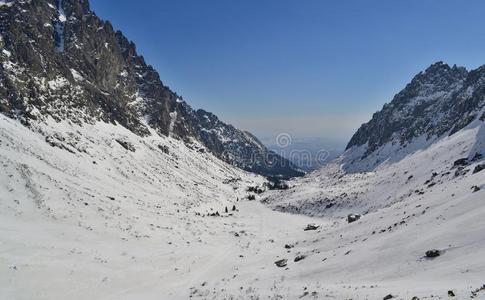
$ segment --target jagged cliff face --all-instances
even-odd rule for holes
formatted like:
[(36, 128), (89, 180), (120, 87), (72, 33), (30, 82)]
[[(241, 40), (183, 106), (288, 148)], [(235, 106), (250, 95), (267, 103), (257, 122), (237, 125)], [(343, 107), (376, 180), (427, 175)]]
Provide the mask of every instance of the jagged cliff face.
[[(2, 23), (1, 32), (3, 38), (4, 50), (2, 54), (2, 112), (22, 119), (27, 123), (33, 119), (40, 119), (48, 115), (57, 119), (67, 119), (77, 122), (92, 122), (100, 120), (107, 122), (117, 122), (142, 136), (149, 133), (142, 121), (143, 117), (163, 134), (168, 134), (171, 118), (169, 113), (177, 111), (177, 95), (163, 85), (154, 69), (146, 64), (142, 56), (137, 55), (135, 45), (131, 43), (119, 32), (115, 32), (110, 23), (100, 20), (89, 8), (88, 2), (80, 0), (33, 0), (31, 1), (14, 1), (2, 7), (1, 19)], [(173, 130), (177, 135), (186, 136), (188, 130), (180, 121), (173, 125)]]
[(160, 134), (184, 140), (189, 143), (195, 139), (205, 145), (213, 154), (241, 168), (267, 176), (278, 176), (289, 177), (302, 175), (286, 160), (271, 153), (254, 137), (220, 121), (214, 115), (201, 111), (195, 111), (179, 96), (163, 84), (157, 72), (137, 52), (135, 44), (131, 42), (120, 32), (114, 30), (110, 22), (101, 20), (91, 11), (87, 0), (13, 0), (0, 4), (0, 32), (1, 36), (0, 71), (0, 112), (10, 117), (20, 119), (26, 126), (33, 122), (41, 122), (49, 117), (59, 120), (66, 119), (78, 124), (102, 121), (121, 125), (141, 136), (150, 135), (149, 126)]
[(441, 62), (438, 62), (419, 74), (388, 104), (384, 105), (382, 110), (374, 114), (371, 120), (359, 128), (350, 141), (347, 147), (348, 150), (365, 147), (358, 150), (362, 153), (360, 159), (364, 158), (385, 146), (391, 144), (403, 147), (411, 143), (418, 137), (424, 137), (429, 140), (452, 134), (465, 127), (476, 118), (483, 118), (483, 108), (485, 104), (485, 66), (469, 72), (464, 68), (455, 66), (451, 67)]

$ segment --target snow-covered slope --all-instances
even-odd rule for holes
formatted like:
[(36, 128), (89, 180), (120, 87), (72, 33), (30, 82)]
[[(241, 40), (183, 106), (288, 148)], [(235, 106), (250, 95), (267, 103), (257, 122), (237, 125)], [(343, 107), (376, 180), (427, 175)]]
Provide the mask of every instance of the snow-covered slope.
[[(445, 297), (445, 290), (459, 289), (459, 299), (469, 298), (472, 287), (481, 286), (485, 275), (484, 239), (485, 223), (483, 216), (485, 212), (485, 171), (480, 171), (485, 165), (485, 123), (478, 118), (465, 128), (450, 136), (444, 137), (428, 146), (417, 149), (398, 161), (383, 163), (372, 171), (361, 173), (347, 173), (342, 167), (342, 160), (337, 160), (332, 164), (301, 179), (295, 180), (291, 189), (270, 196), (263, 201), (278, 211), (324, 217), (335, 221), (299, 245), (300, 251), (310, 253), (309, 261), (294, 267), (299, 270), (304, 278), (317, 278), (331, 285), (340, 283), (356, 291), (345, 294), (359, 299), (371, 294), (369, 286), (379, 287), (386, 286), (387, 290), (403, 299), (410, 299), (415, 295), (429, 297), (433, 294)], [(425, 251), (438, 248), (443, 255), (434, 259), (424, 258)], [(363, 218), (348, 225), (346, 218), (349, 214), (361, 214)], [(377, 299), (370, 295), (370, 299)]]
[[(437, 191), (443, 192), (443, 189), (463, 189), (470, 190), (474, 184), (479, 186), (485, 177), (485, 172), (472, 173), (475, 167), (484, 163), (483, 156), (485, 152), (485, 125), (483, 121), (477, 120), (464, 129), (451, 136), (447, 136), (432, 144), (415, 150), (396, 162), (390, 161), (384, 162), (372, 171), (359, 173), (348, 173), (342, 167), (342, 161), (346, 160), (345, 154), (331, 164), (302, 178), (292, 182), (293, 188), (288, 191), (283, 191), (267, 200), (278, 208), (295, 212), (304, 213), (309, 215), (343, 217), (350, 213), (358, 213), (365, 214), (405, 200), (411, 197), (425, 198)], [(455, 166), (455, 161), (466, 158), (467, 162), (460, 166)], [(467, 179), (472, 179), (472, 185), (465, 185)]]
[[(179, 140), (154, 134), (148, 137), (141, 138), (123, 127), (105, 123), (80, 126), (65, 122), (58, 123), (52, 120), (45, 126), (35, 128), (40, 132), (33, 132), (18, 122), (0, 115), (0, 161), (2, 168), (0, 175), (0, 247), (0, 299), (33, 299), (85, 298), (89, 295), (103, 295), (95, 286), (105, 284), (104, 278), (110, 282), (123, 279), (140, 283), (136, 277), (145, 272), (158, 272), (156, 277), (175, 271), (176, 261), (183, 259), (184, 254), (176, 254), (191, 249), (195, 254), (200, 244), (212, 242), (216, 227), (208, 227), (202, 220), (213, 218), (205, 215), (217, 212), (223, 216), (216, 219), (227, 220), (233, 205), (239, 206), (238, 199), (246, 196), (246, 186), (261, 184), (265, 179), (237, 169), (200, 150), (202, 146), (195, 144), (190, 148)], [(161, 264), (152, 265), (157, 256)], [(125, 264), (132, 265), (132, 270), (125, 269)], [(153, 278), (151, 273), (139, 278)], [(227, 206), (230, 212), (223, 213)]]
[[(475, 157), (476, 152), (483, 153), (485, 129), (481, 121), (473, 122), (469, 127), (399, 162), (365, 174), (344, 174), (332, 167), (310, 175), (287, 192), (266, 192), (258, 197), (274, 208), (311, 214), (326, 217), (316, 218), (274, 211), (258, 202), (246, 200), (246, 186), (263, 185), (263, 178), (243, 172), (175, 139), (154, 135), (142, 138), (119, 126), (103, 123), (82, 126), (53, 122), (31, 131), (16, 121), (0, 116), (0, 226), (0, 299), (189, 299), (297, 299), (301, 297), (311, 299), (381, 299), (389, 293), (405, 300), (417, 295), (421, 298), (446, 298), (450, 289), (462, 300), (482, 286), (485, 273), (484, 205), (485, 171), (472, 173), (482, 160), (470, 161), (466, 167), (452, 167), (458, 157)], [(343, 218), (349, 213), (365, 213), (360, 220), (350, 224)], [(424, 259), (425, 251), (438, 248), (443, 255), (434, 259)], [(321, 226), (316, 231), (303, 231), (310, 222)], [(275, 261), (287, 259), (287, 267), (276, 267)], [(482, 189), (474, 193), (473, 186)]]

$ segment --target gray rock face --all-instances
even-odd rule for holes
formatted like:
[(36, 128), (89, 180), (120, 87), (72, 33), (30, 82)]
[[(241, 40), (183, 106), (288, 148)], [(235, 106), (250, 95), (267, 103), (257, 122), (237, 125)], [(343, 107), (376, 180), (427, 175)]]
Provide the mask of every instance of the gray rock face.
[(134, 43), (129, 41), (120, 31), (115, 31), (109, 21), (103, 21), (91, 11), (87, 0), (13, 0), (0, 7), (0, 46), (2, 50), (0, 54), (0, 112), (10, 117), (19, 119), (27, 126), (32, 122), (41, 122), (50, 117), (57, 121), (66, 120), (80, 124), (101, 121), (119, 124), (141, 136), (150, 135), (148, 127), (155, 129), (158, 134), (175, 137), (189, 143), (196, 140), (202, 143), (216, 156), (238, 167), (267, 176), (290, 177), (303, 175), (291, 163), (266, 149), (255, 137), (220, 121), (216, 116), (201, 110), (195, 111), (178, 95), (162, 83), (156, 70), (145, 62), (144, 58), (138, 54)]
[(383, 145), (390, 142), (404, 145), (417, 137), (425, 135), (429, 138), (441, 136), (445, 134), (452, 134), (463, 128), (476, 118), (485, 104), (485, 66), (469, 72), (463, 67), (452, 66), (439, 62), (432, 65), (427, 69), (414, 77), (411, 82), (400, 92), (394, 98), (389, 104), (385, 104), (382, 110), (374, 114), (371, 120), (367, 123), (362, 125), (350, 140), (347, 149), (367, 144), (366, 155), (370, 154)]

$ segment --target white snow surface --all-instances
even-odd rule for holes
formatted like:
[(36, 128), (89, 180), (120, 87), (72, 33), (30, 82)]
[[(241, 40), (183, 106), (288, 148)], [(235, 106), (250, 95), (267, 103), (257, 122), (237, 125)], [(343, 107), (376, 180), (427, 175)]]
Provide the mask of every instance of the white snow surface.
[(86, 80), (84, 78), (78, 71), (74, 69), (70, 69), (71, 73), (73, 77), (76, 81), (82, 81)]
[[(484, 164), (483, 160), (472, 162), (464, 170), (466, 174), (454, 174), (460, 169), (452, 167), (457, 159), (474, 157), (476, 153), (485, 154), (485, 123), (477, 120), (453, 136), (447, 136), (429, 144), (417, 139), (406, 155), (399, 153), (399, 159), (395, 157), (376, 166), (371, 171), (360, 173), (346, 173), (341, 165), (350, 161), (346, 155), (320, 170), (292, 182), (290, 190), (276, 193), (263, 201), (277, 210), (337, 220), (333, 224), (303, 244), (310, 249), (317, 250), (318, 255), (312, 254), (314, 266), (306, 265), (305, 276), (317, 278), (326, 284), (342, 284), (357, 291), (348, 293), (344, 296), (355, 299), (382, 299), (385, 293), (377, 295), (359, 287), (371, 285), (388, 288), (389, 293), (406, 300), (414, 296), (446, 298), (446, 290), (459, 290), (459, 299), (469, 298), (471, 287), (485, 284), (485, 221), (482, 217), (485, 213), (485, 172), (472, 173), (477, 164)], [(443, 252), (442, 256), (431, 260), (423, 257), (426, 251), (437, 248)], [(353, 213), (362, 214), (360, 221), (346, 224), (346, 216)], [(328, 258), (324, 263), (318, 262), (317, 258)], [(481, 191), (473, 192), (473, 186), (480, 187)]]
[[(395, 162), (362, 174), (344, 174), (337, 163), (291, 183), (291, 190), (265, 193), (256, 197), (268, 205), (246, 199), (246, 187), (264, 184), (264, 179), (229, 166), (206, 152), (201, 154), (198, 143), (188, 146), (177, 140), (153, 134), (142, 138), (119, 126), (102, 123), (81, 126), (51, 121), (28, 129), (18, 122), (0, 115), (0, 238), (0, 299), (359, 299), (381, 299), (390, 293), (398, 299), (410, 299), (414, 296), (424, 299), (448, 299), (448, 290), (453, 290), (458, 299), (468, 299), (473, 291), (485, 284), (485, 201), (485, 171), (456, 176), (450, 168), (455, 159), (469, 156), (476, 152), (484, 153), (485, 128), (479, 120), (453, 136), (442, 139)], [(350, 212), (364, 214), (360, 220), (348, 225), (344, 217)], [(435, 259), (424, 259), (425, 251), (438, 248), (443, 254)], [(335, 205), (323, 210), (318, 201), (329, 197)], [(309, 222), (321, 226), (315, 231), (302, 230)], [(279, 268), (273, 263), (280, 259), (288, 259), (287, 267)], [(298, 207), (299, 215), (270, 209), (295, 211), (290, 207)], [(423, 185), (434, 173), (433, 186)], [(120, 143), (128, 143), (134, 152), (124, 148)], [(483, 189), (473, 193), (471, 186), (479, 186)], [(294, 263), (294, 258), (302, 255), (306, 258)], [(481, 162), (474, 162), (466, 169), (472, 169)], [(219, 211), (220, 217), (206, 216)], [(477, 298), (485, 296), (483, 291), (477, 293)]]
[[(55, 91), (60, 89), (64, 87), (69, 84), (69, 81), (65, 78), (61, 76), (57, 76), (56, 78), (52, 80), (47, 82), (48, 85), (50, 89)], [(73, 72), (73, 76), (75, 76)]]
[(59, 17), (59, 21), (63, 23), (67, 21), (67, 20), (63, 7), (63, 0), (58, 0), (58, 9)]

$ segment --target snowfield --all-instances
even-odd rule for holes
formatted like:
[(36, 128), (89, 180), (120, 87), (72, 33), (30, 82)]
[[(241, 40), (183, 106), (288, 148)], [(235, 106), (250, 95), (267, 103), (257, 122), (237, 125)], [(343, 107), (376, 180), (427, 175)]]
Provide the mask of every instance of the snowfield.
[[(389, 294), (399, 299), (448, 299), (449, 290), (456, 295), (455, 299), (485, 298), (485, 231), (485, 171), (473, 172), (484, 161), (475, 154), (485, 154), (485, 126), (479, 119), (456, 134), (438, 140), (396, 159), (389, 159), (365, 173), (344, 173), (342, 165), (351, 163), (351, 153), (347, 153), (333, 164), (291, 183), (291, 189), (284, 191), (267, 191), (249, 202), (247, 186), (263, 186), (265, 180), (261, 177), (241, 171), (215, 158), (196, 142), (188, 146), (175, 139), (156, 135), (142, 138), (119, 126), (102, 123), (79, 126), (68, 122), (33, 125), (32, 131), (14, 120), (0, 116), (0, 299), (382, 299)], [(349, 213), (363, 214), (360, 219), (349, 224), (346, 219)], [(425, 252), (432, 249), (439, 250), (441, 255), (434, 258), (425, 258)], [(460, 166), (453, 166), (459, 158), (470, 158)], [(303, 230), (311, 222), (319, 227), (315, 230)]]
[[(466, 128), (451, 136), (442, 138), (424, 147), (422, 140), (418, 139), (406, 149), (390, 153), (388, 157), (381, 157), (382, 162), (373, 169), (363, 173), (351, 173), (342, 171), (374, 164), (376, 157), (370, 156), (361, 160), (355, 160), (355, 155), (360, 149), (351, 149), (332, 164), (293, 183), (293, 189), (273, 195), (263, 201), (276, 210), (322, 217), (336, 220), (330, 228), (322, 229), (314, 240), (305, 242), (305, 248), (319, 253), (311, 255), (326, 260), (320, 263), (313, 257), (314, 263), (306, 266), (307, 276), (315, 276), (327, 283), (340, 283), (357, 290), (341, 296), (357, 299), (380, 299), (377, 294), (369, 292), (368, 285), (378, 286), (403, 299), (432, 297), (447, 298), (447, 291), (452, 289), (459, 299), (469, 298), (474, 287), (483, 285), (485, 276), (485, 221), (483, 217), (485, 210), (485, 171), (476, 172), (477, 165), (484, 166), (482, 157), (485, 152), (485, 126), (483, 121), (476, 120)], [(425, 257), (425, 251), (435, 249), (441, 251), (441, 256), (433, 259)], [(345, 220), (348, 214), (362, 214), (361, 219), (348, 225)], [(455, 161), (468, 157), (467, 165), (455, 166)], [(392, 145), (386, 145), (374, 154), (378, 156)], [(485, 293), (477, 296), (485, 298)]]

